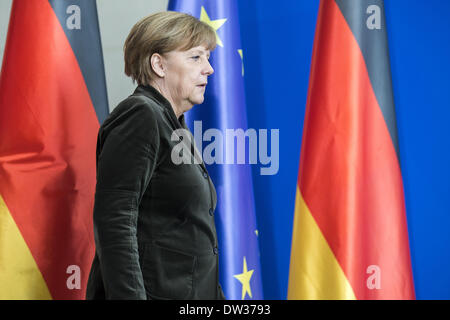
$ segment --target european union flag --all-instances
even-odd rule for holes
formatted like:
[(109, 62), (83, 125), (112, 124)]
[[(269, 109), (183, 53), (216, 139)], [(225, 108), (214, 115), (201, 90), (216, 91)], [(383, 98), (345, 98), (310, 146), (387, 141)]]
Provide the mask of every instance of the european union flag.
[[(215, 150), (215, 162), (209, 163), (204, 159), (217, 190), (218, 200), (215, 219), (219, 241), (220, 281), (227, 299), (263, 299), (258, 239), (250, 162), (242, 161), (242, 140), (246, 146), (244, 132), (247, 133), (247, 123), (244, 86), (243, 52), (241, 47), (237, 0), (170, 0), (169, 10), (191, 14), (209, 25), (217, 32), (217, 46), (211, 55), (210, 62), (215, 71), (209, 78), (204, 104), (195, 107), (186, 114), (187, 124), (194, 133), (197, 147), (202, 153), (202, 140), (211, 141), (212, 137), (206, 133), (221, 132), (223, 137), (227, 136), (226, 142), (222, 140), (227, 151), (226, 161), (218, 161), (221, 150)], [(245, 151), (245, 158), (251, 158), (250, 152)], [(237, 154), (237, 162), (233, 160)], [(198, 134), (206, 130), (205, 134)], [(211, 144), (219, 142), (214, 140)]]

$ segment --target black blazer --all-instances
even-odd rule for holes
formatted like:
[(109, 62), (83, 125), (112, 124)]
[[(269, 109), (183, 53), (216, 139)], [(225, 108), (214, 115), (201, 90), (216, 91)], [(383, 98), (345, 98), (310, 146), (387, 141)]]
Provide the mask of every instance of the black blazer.
[(86, 299), (225, 299), (219, 283), (218, 243), (214, 221), (214, 212), (217, 200), (215, 189), (204, 164), (175, 164), (171, 159), (172, 148), (180, 143), (192, 144), (193, 138), (189, 131), (191, 139), (172, 141), (171, 136), (175, 129), (187, 129), (183, 114), (178, 120), (171, 105), (157, 90), (150, 86), (139, 86), (134, 93), (116, 107), (100, 128), (97, 143), (97, 180), (93, 218), (96, 251), (89, 276), (86, 294)]

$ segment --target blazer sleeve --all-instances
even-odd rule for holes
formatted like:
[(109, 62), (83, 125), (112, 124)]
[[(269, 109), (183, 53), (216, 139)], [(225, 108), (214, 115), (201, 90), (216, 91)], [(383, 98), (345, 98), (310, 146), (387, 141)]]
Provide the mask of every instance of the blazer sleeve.
[(115, 119), (114, 125), (103, 133), (106, 138), (98, 137), (103, 142), (97, 157), (97, 181), (94, 208), (94, 234), (96, 249), (99, 259), (101, 272), (105, 289), (106, 299), (146, 299), (146, 294), (139, 259), (137, 239), (137, 226), (139, 203), (155, 169), (160, 140), (156, 116), (149, 105), (137, 105), (130, 107), (119, 119)]

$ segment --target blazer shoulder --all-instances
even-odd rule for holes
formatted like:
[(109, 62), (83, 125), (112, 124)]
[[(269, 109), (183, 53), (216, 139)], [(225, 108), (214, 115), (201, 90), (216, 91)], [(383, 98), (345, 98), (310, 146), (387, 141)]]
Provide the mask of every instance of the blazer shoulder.
[(155, 117), (162, 115), (164, 111), (164, 107), (149, 97), (135, 93), (131, 95), (119, 103), (117, 107), (111, 112), (111, 116), (118, 116), (125, 115), (129, 113), (138, 113), (141, 115), (148, 116), (152, 115)]
[(101, 131), (110, 131), (119, 126), (123, 126), (129, 123), (134, 126), (144, 122), (149, 129), (152, 125), (156, 126), (163, 116), (164, 111), (164, 107), (160, 105), (154, 100), (145, 96), (137, 94), (132, 94), (118, 104), (116, 108), (114, 109), (103, 123), (101, 127)]

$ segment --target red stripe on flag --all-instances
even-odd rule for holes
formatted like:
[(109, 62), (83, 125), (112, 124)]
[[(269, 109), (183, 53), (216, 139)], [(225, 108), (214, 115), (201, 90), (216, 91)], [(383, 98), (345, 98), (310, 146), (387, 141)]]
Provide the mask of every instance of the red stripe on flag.
[[(414, 299), (414, 294), (409, 249), (401, 172), (395, 150), (385, 122), (371, 85), (361, 51), (335, 1), (322, 1), (319, 12), (310, 79), (310, 83), (304, 129), (299, 176), (299, 185), (305, 201), (348, 279), (358, 299)], [(381, 288), (373, 288), (370, 278), (372, 272), (371, 265), (380, 269)]]
[[(99, 124), (75, 56), (61, 26), (48, 1), (44, 0), (29, 1), (14, 1), (12, 11), (0, 83), (0, 191), (36, 262), (42, 273), (53, 298), (60, 299), (83, 298), (94, 247), (91, 220), (95, 185), (95, 158), (96, 136)], [(69, 290), (65, 282), (69, 276), (66, 271), (71, 264), (81, 267), (81, 290)]]

